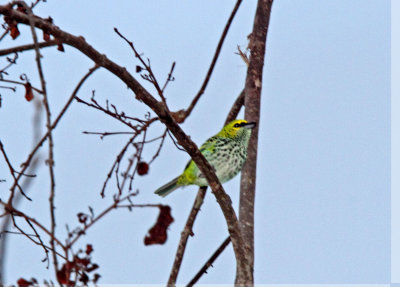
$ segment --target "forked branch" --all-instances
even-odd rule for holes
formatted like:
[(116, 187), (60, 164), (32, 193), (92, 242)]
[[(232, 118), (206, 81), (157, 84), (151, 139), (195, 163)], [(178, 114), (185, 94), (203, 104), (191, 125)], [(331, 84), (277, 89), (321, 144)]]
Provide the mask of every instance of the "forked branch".
[(64, 31), (58, 27), (39, 17), (31, 19), (25, 14), (15, 10), (8, 5), (0, 5), (0, 13), (7, 16), (20, 23), (29, 25), (30, 20), (34, 26), (45, 31), (64, 43), (74, 47), (94, 61), (98, 65), (105, 68), (115, 75), (129, 87), (133, 91), (137, 98), (151, 108), (174, 136), (178, 142), (188, 153), (195, 162), (207, 180), (220, 206), (225, 218), (231, 238), (238, 267), (242, 272), (244, 280), (252, 278), (251, 270), (246, 253), (245, 243), (242, 236), (237, 217), (231, 203), (230, 197), (225, 192), (211, 166), (201, 153), (195, 144), (183, 131), (168, 111), (164, 103), (156, 100), (125, 68), (110, 60), (87, 43), (83, 37), (78, 37)]

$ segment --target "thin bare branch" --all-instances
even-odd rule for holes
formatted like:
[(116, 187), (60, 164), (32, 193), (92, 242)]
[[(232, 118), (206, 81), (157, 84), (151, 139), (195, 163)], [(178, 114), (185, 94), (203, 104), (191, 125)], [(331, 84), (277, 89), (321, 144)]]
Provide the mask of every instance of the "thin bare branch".
[[(23, 45), (0, 50), (0, 56), (3, 56), (15, 53), (31, 50), (35, 49), (35, 44), (25, 44), (27, 45)], [(38, 43), (38, 47), (41, 49), (42, 48), (55, 46), (59, 43), (55, 40), (49, 40), (51, 41), (47, 41)]]
[(148, 143), (152, 141), (157, 139), (161, 139), (159, 146), (156, 152), (152, 158), (148, 163), (150, 165), (159, 155), (161, 151), (161, 149), (164, 143), (167, 133), (168, 130), (166, 128), (164, 132), (160, 137), (155, 138), (152, 140), (147, 141), (146, 143)]
[[(17, 173), (13, 167), (7, 155), (5, 150), (3, 144), (0, 139), (0, 150), (3, 155), (4, 158), (9, 168), (11, 176), (12, 176), (15, 181), (16, 181), (17, 177), (16, 179), (15, 173)], [(27, 196), (24, 192), (22, 188), (18, 183), (17, 186), (17, 187), (20, 192), (24, 197), (30, 201), (32, 201), (32, 199)], [(21, 175), (23, 175), (22, 173)]]
[[(148, 125), (158, 120), (158, 118), (152, 118), (145, 120), (139, 118), (127, 116), (124, 112), (119, 112), (115, 105), (110, 104), (107, 99), (105, 107), (101, 106), (95, 99), (94, 90), (92, 94), (91, 102), (88, 102), (76, 96), (75, 98), (77, 102), (100, 111), (110, 116), (119, 121), (137, 133), (142, 125)], [(130, 119), (139, 123), (137, 125), (131, 124)]]
[(0, 37), (0, 41), (9, 33), (10, 29), (7, 27), (3, 33)]
[(185, 118), (187, 118), (191, 113), (200, 98), (204, 92), (207, 86), (210, 79), (215, 66), (221, 51), (224, 42), (230, 27), (237, 12), (242, 1), (243, 0), (237, 0), (237, 1), (224, 28), (223, 32), (221, 36), (215, 52), (211, 63), (205, 78), (200, 89), (185, 112)]
[(177, 62), (173, 62), (169, 73), (168, 74), (167, 78), (161, 90), (162, 92), (162, 94), (165, 90), (169, 82), (174, 81), (173, 73), (176, 63)]
[(230, 122), (236, 119), (241, 109), (244, 104), (245, 94), (243, 89), (242, 91), (237, 98), (232, 106), (230, 111), (229, 112), (225, 122), (224, 125), (226, 125)]
[(186, 286), (187, 287), (189, 287), (194, 286), (201, 277), (203, 274), (207, 273), (207, 269), (212, 266), (212, 265), (214, 262), (218, 257), (225, 249), (229, 244), (231, 241), (230, 237), (227, 237), (224, 241), (213, 254), (207, 261), (199, 271), (193, 278)]
[[(50, 237), (52, 237), (53, 236), (50, 230), (49, 230), (43, 225), (35, 219), (22, 212), (11, 206), (7, 203), (0, 201), (0, 205), (2, 205), (6, 211), (6, 212), (12, 216), (16, 216), (21, 217), (29, 221), (40, 229)], [(65, 246), (55, 237), (54, 236), (54, 241), (60, 246), (64, 249), (65, 249)]]
[(107, 136), (118, 135), (131, 135), (135, 133), (133, 132), (94, 132), (84, 131), (81, 133), (91, 135), (99, 135), (100, 137), (100, 139), (102, 139)]
[[(87, 230), (91, 227), (107, 214), (111, 211), (117, 208), (122, 207), (129, 207), (126, 205), (121, 205), (122, 202), (129, 201), (130, 198), (137, 195), (136, 193), (131, 193), (121, 198), (114, 198), (114, 202), (108, 207), (95, 217), (87, 224), (85, 224), (83, 228), (79, 230), (79, 232), (75, 234), (75, 238), (74, 236), (66, 245), (65, 248), (68, 249), (72, 247), (80, 238), (81, 236), (85, 234)], [(144, 206), (146, 205), (138, 205), (136, 206), (132, 205), (132, 207), (156, 207), (152, 205)], [(156, 205), (157, 207), (160, 205)]]
[[(35, 235), (39, 241), (37, 244), (43, 248), (45, 253), (45, 259), (47, 262), (47, 269), (49, 266), (49, 259), (48, 252), (49, 252), (45, 245), (40, 236), (33, 225), (29, 220), (25, 218), (25, 220), (27, 223), (31, 228), (35, 234)], [(54, 252), (52, 253), (55, 253), (55, 249)]]
[(188, 237), (194, 235), (193, 230), (192, 231), (194, 222), (202, 204), (206, 193), (207, 187), (200, 187), (186, 223), (184, 228), (181, 234), (180, 242), (179, 242), (177, 251), (175, 257), (174, 263), (168, 281), (167, 286), (175, 286), (177, 278), (183, 258), (187, 243)]
[[(124, 40), (126, 41), (133, 51), (135, 55), (135, 57), (137, 57), (144, 67), (144, 69), (150, 74), (146, 75), (142, 75), (142, 78), (152, 83), (156, 89), (162, 101), (167, 109), (168, 109), (167, 103), (163, 93), (164, 88), (162, 89), (158, 83), (158, 82), (151, 68), (150, 61), (151, 60), (147, 59), (147, 63), (136, 49), (133, 44), (133, 42), (129, 40), (123, 35), (119, 32), (117, 28), (114, 28), (114, 30), (117, 34), (119, 36)], [(171, 73), (175, 65), (173, 64), (172, 68)]]
[(8, 58), (6, 58), (9, 63), (3, 68), (0, 71), (0, 78), (4, 78), (2, 77), (3, 75), (1, 74), (6, 74), (6, 70), (11, 67), (11, 66), (16, 64), (16, 60), (18, 59), (18, 54), (16, 53), (14, 53), (14, 57), (12, 58), (6, 57)]
[[(4, 79), (0, 79), (1, 82), (9, 83), (14, 84), (25, 86), (26, 84), (26, 82), (21, 82), (12, 80)], [(39, 89), (32, 86), (31, 87), (31, 88), (40, 94), (42, 94), (42, 91)], [(15, 93), (15, 88), (14, 91)]]
[[(39, 43), (35, 28), (33, 21), (33, 16), (32, 9), (23, 1), (16, 1), (13, 3), (17, 3), (23, 6), (26, 10), (34, 44), (35, 56), (36, 63), (41, 85), (41, 87), (43, 98), (43, 102), (45, 109), (46, 113), (46, 117), (48, 136), (48, 155), (47, 164), (49, 169), (50, 185), (50, 192), (49, 199), (50, 211), (51, 231), (52, 235), (50, 238), (50, 245), (53, 250), (56, 250), (55, 241), (55, 230), (56, 226), (55, 211), (54, 198), (55, 200), (55, 185), (54, 162), (54, 145), (51, 126), (52, 121), (51, 118), (51, 113), (44, 74), (42, 65), (41, 60), (42, 55), (40, 53)], [(58, 261), (56, 253), (52, 251), (54, 268), (56, 274), (58, 270)]]

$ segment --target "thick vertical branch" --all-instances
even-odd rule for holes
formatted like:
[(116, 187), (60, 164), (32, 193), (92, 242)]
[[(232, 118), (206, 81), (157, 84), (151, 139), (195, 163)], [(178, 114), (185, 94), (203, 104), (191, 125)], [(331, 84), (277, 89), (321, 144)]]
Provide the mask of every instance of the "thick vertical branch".
[[(251, 266), (254, 266), (254, 211), (255, 189), (256, 177), (257, 155), (258, 131), (260, 124), (260, 107), (262, 80), (262, 76), (266, 46), (266, 40), (273, 0), (259, 0), (257, 6), (253, 29), (249, 44), (251, 51), (245, 86), (245, 119), (249, 121), (258, 123), (257, 127), (253, 129), (253, 133), (249, 143), (247, 161), (242, 171), (241, 180), (240, 204), (239, 213), (239, 218), (242, 234), (248, 250), (247, 255)], [(241, 275), (238, 269), (236, 282), (241, 282)]]

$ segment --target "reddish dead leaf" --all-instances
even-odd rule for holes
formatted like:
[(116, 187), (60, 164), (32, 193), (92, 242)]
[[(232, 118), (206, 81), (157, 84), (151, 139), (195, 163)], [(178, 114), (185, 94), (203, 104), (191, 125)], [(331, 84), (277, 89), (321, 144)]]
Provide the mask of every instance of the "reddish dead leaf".
[[(43, 40), (45, 41), (49, 41), (50, 39), (50, 33), (48, 31), (44, 30), (43, 31)], [(50, 17), (46, 19), (43, 19), (47, 22), (52, 24), (53, 23), (53, 19)]]
[(58, 51), (64, 52), (65, 51), (63, 45), (61, 41), (58, 41), (57, 48)]
[(67, 272), (67, 268), (65, 264), (64, 264), (60, 270), (58, 270), (56, 274), (58, 282), (62, 284), (67, 284), (69, 280), (69, 269)]
[(10, 35), (14, 41), (20, 34), (19, 29), (18, 30), (17, 24), (11, 24), (10, 26), (9, 24), (10, 34)]
[(86, 247), (86, 251), (84, 252), (88, 255), (89, 255), (93, 252), (93, 248), (91, 244), (87, 244)]
[(32, 283), (32, 282), (26, 280), (22, 278), (20, 278), (20, 280), (19, 278), (17, 282), (18, 286), (19, 287), (28, 287), (33, 284)]
[(66, 262), (62, 267), (61, 269), (57, 271), (56, 276), (59, 283), (64, 284), (74, 285), (75, 282), (71, 280), (70, 279), (71, 274), (72, 272), (75, 268), (75, 263), (73, 262)]
[(149, 231), (147, 236), (145, 237), (144, 242), (145, 245), (160, 244), (164, 244), (167, 239), (167, 230), (169, 226), (174, 220), (172, 216), (171, 215), (171, 208), (168, 206), (160, 205), (159, 208), (160, 208), (160, 212), (156, 223)]
[(13, 38), (11, 39), (16, 39), (20, 34), (20, 33), (17, 26), (18, 23), (14, 20), (7, 16), (5, 16), (4, 19), (8, 26), (8, 30), (10, 31), (10, 36)]
[(28, 82), (24, 84), (26, 90), (25, 97), (25, 98), (28, 102), (32, 100), (34, 97), (31, 84)]
[(50, 40), (50, 34), (46, 32), (43, 30), (43, 40), (47, 42), (48, 41)]
[(147, 174), (149, 169), (149, 165), (145, 162), (139, 162), (137, 168), (138, 175), (145, 175)]

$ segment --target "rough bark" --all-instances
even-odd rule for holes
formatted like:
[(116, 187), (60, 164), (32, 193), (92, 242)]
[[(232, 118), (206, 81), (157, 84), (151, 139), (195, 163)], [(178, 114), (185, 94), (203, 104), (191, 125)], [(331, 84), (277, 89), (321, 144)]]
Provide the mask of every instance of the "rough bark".
[[(256, 177), (258, 134), (260, 123), (260, 109), (262, 82), (262, 78), (266, 48), (266, 42), (270, 16), (273, 0), (259, 0), (257, 6), (252, 32), (249, 45), (251, 51), (245, 86), (245, 120), (252, 122), (257, 122), (257, 127), (253, 129), (252, 136), (249, 143), (247, 160), (241, 174), (241, 188), (240, 195), (239, 218), (241, 230), (246, 246), (246, 254), (253, 272), (254, 266), (254, 209), (256, 181)], [(236, 280), (236, 283), (243, 283), (242, 276), (238, 268)], [(253, 276), (250, 283), (246, 281), (247, 285), (253, 284)]]

